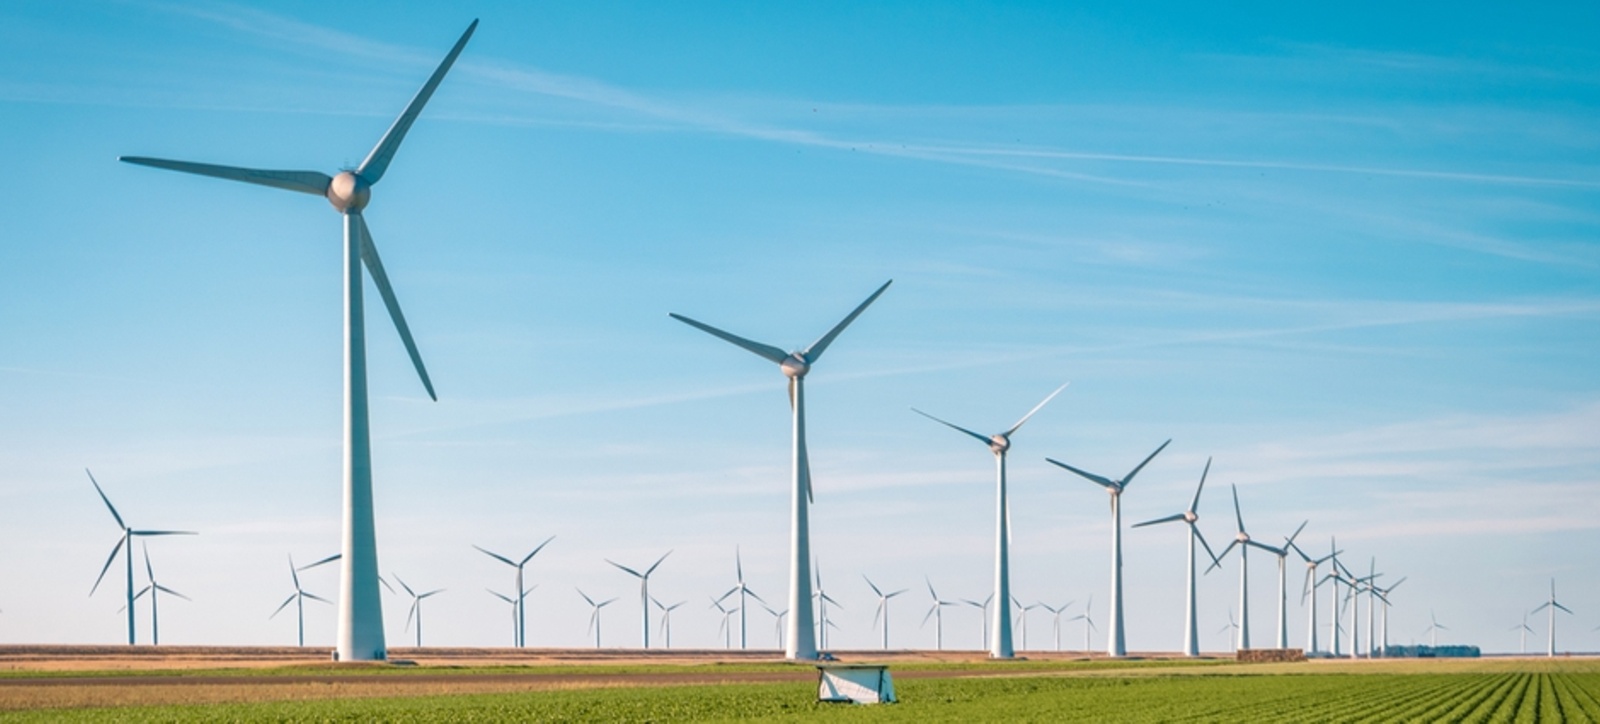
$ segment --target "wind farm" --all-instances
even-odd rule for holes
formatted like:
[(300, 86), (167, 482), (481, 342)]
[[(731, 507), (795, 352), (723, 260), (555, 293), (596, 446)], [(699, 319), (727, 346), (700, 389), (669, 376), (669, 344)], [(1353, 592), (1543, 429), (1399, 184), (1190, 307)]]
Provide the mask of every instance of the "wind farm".
[[(670, 667), (731, 666), (727, 687), (793, 685), (817, 666), (891, 665), (907, 717), (959, 716), (961, 701), (1010, 696), (984, 676), (1021, 674), (1039, 695), (1099, 666), (1111, 675), (1341, 672), (1402, 699), (1383, 676), (1412, 669), (1455, 678), (1495, 671), (1508, 691), (1584, 692), (1600, 641), (1600, 583), (1589, 560), (1600, 480), (1600, 321), (1592, 76), (1600, 62), (1576, 52), (1600, 25), (1586, 7), (1534, 8), (1510, 19), (1467, 5), (1432, 21), (1366, 22), (1375, 9), (1232, 11), (874, 6), (856, 9), (483, 6), (481, 21), (447, 6), (329, 9), (178, 1), (70, 11), (39, 2), (0, 7), (0, 103), (7, 106), (6, 242), (0, 250), (0, 668), (80, 670), (308, 666), (308, 677), (445, 673), (432, 668), (614, 666), (630, 691)], [(368, 307), (381, 302), (394, 334), (367, 333)], [(340, 215), (339, 237), (308, 205), (317, 195)], [(569, 697), (602, 681), (562, 669)], [(995, 458), (992, 486), (972, 440)]]

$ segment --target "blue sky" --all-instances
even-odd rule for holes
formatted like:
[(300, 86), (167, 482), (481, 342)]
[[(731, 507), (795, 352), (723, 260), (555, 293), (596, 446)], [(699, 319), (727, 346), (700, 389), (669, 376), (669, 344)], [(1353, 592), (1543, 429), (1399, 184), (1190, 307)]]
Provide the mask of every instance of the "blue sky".
[[(1015, 594), (1104, 614), (1109, 536), (1103, 492), (1044, 463), (1045, 456), (1114, 475), (1173, 438), (1123, 499), (1127, 524), (1180, 510), (1208, 456), (1216, 459), (1200, 515), (1213, 543), (1231, 535), (1226, 486), (1235, 483), (1252, 534), (1275, 541), (1309, 519), (1304, 539), (1409, 580), (1395, 596), (1392, 639), (1420, 639), (1431, 609), (1461, 642), (1514, 650), (1513, 627), (1554, 577), (1570, 609), (1562, 646), (1600, 648), (1600, 590), (1590, 555), (1600, 537), (1600, 71), (1593, 4), (1257, 7), (1223, 13), (1184, 5), (930, 4), (467, 5), (115, 3), (87, 7), (23, 1), (0, 8), (0, 150), (9, 166), (0, 193), (0, 642), (120, 642), (119, 586), (86, 595), (117, 534), (81, 470), (90, 467), (134, 526), (199, 529), (201, 537), (152, 543), (159, 579), (196, 600), (164, 607), (164, 642), (287, 644), (294, 622), (265, 617), (290, 591), (284, 557), (320, 558), (339, 543), (339, 217), (315, 198), (115, 163), (120, 154), (328, 172), (358, 164), (471, 18), (483, 23), (376, 189), (367, 216), (441, 399), (429, 403), (382, 311), (368, 314), (381, 568), (419, 586), (450, 589), (429, 601), (428, 643), (490, 646), (508, 641), (503, 606), (482, 589), (508, 590), (510, 576), (469, 544), (518, 555), (556, 534), (531, 570), (530, 644), (582, 645), (588, 610), (573, 588), (623, 600), (606, 611), (607, 643), (638, 645), (636, 588), (602, 559), (643, 565), (672, 548), (651, 592), (690, 603), (674, 617), (674, 644), (718, 643), (707, 596), (730, 588), (736, 545), (754, 590), (776, 603), (786, 586), (788, 421), (783, 378), (763, 361), (668, 319), (675, 311), (778, 346), (802, 348), (887, 278), (896, 284), (836, 342), (808, 380), (817, 546), (827, 590), (843, 604), (835, 646), (871, 646), (872, 596), (860, 576), (913, 592), (894, 600), (894, 646), (931, 647), (924, 576), (947, 597), (982, 598), (992, 585), (993, 491), (989, 453), (906, 409), (912, 405), (977, 430), (1001, 430), (1064, 380), (1073, 385), (1018, 434), (1012, 457)], [(1181, 529), (1125, 533), (1129, 648), (1176, 649), (1181, 639)], [(1202, 581), (1202, 647), (1219, 650), (1238, 575), (1234, 564)], [(1252, 558), (1253, 636), (1272, 631), (1273, 563)], [(947, 615), (946, 645), (978, 648), (977, 613)], [(332, 611), (311, 608), (307, 639), (331, 644)], [(402, 644), (406, 601), (387, 599), (389, 639)], [(751, 618), (752, 641), (771, 646), (770, 618)], [(331, 597), (335, 574), (317, 571), (307, 589)], [(1035, 613), (1029, 645), (1037, 648), (1050, 622)], [(1303, 637), (1303, 610), (1291, 608), (1291, 644)]]

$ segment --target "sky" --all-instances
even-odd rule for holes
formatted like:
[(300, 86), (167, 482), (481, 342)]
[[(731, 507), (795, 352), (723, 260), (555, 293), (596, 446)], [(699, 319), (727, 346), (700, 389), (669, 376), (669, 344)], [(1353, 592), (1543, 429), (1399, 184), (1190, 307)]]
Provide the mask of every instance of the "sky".
[[(148, 542), (157, 580), (194, 600), (161, 602), (163, 644), (293, 644), (289, 565), (336, 553), (339, 542), (342, 319), (339, 216), (321, 199), (118, 163), (120, 154), (331, 173), (358, 164), (473, 18), (482, 22), (376, 188), (365, 215), (440, 398), (429, 401), (381, 307), (367, 310), (379, 570), (419, 589), (447, 589), (425, 602), (426, 645), (507, 645), (511, 571), (471, 546), (519, 557), (555, 536), (529, 567), (529, 644), (590, 644), (588, 595), (620, 599), (602, 614), (604, 645), (640, 644), (638, 584), (605, 561), (640, 567), (669, 551), (650, 593), (672, 604), (674, 646), (722, 646), (711, 598), (733, 587), (736, 550), (751, 589), (780, 608), (787, 588), (789, 424), (784, 378), (771, 364), (668, 318), (674, 311), (778, 347), (803, 349), (887, 279), (894, 285), (839, 338), (807, 378), (813, 542), (841, 649), (876, 646), (870, 580), (891, 591), (891, 646), (932, 648), (930, 597), (982, 600), (992, 590), (995, 507), (991, 453), (909, 407), (985, 432), (1003, 430), (1062, 382), (1072, 385), (1016, 434), (1010, 458), (1014, 595), (1106, 621), (1111, 530), (1105, 492), (1044, 458), (1117, 477), (1171, 438), (1122, 498), (1124, 525), (1182, 511), (1210, 459), (1199, 528), (1218, 550), (1234, 533), (1230, 485), (1252, 536), (1276, 544), (1306, 521), (1299, 543), (1395, 581), (1390, 641), (1420, 643), (1435, 616), (1444, 642), (1515, 652), (1521, 617), (1557, 587), (1561, 649), (1600, 649), (1600, 201), (1600, 7), (1592, 3), (1255, 5), (1225, 11), (1183, 3), (391, 3), (19, 2), (0, 12), (0, 391), (0, 643), (122, 643), (121, 562), (89, 593), (120, 533), (83, 472), (89, 468), (131, 526), (199, 531)], [(1177, 651), (1182, 638), (1183, 529), (1162, 525), (1123, 532), (1128, 648)], [(1201, 648), (1221, 652), (1239, 599), (1237, 558), (1200, 580)], [(1275, 561), (1251, 556), (1251, 637), (1270, 642), (1276, 610)], [(945, 614), (945, 647), (979, 649), (981, 616), (966, 605)], [(1288, 568), (1290, 645), (1304, 645), (1301, 564)], [(333, 610), (313, 601), (305, 613), (308, 644), (332, 646)], [(405, 645), (408, 599), (384, 593), (389, 645)], [(1051, 616), (1035, 608), (1018, 648), (1054, 648)], [(757, 607), (747, 621), (751, 646), (775, 646), (773, 618)], [(331, 566), (304, 573), (306, 591), (333, 598), (338, 576)], [(1063, 623), (1063, 646), (1082, 647), (1082, 623)]]

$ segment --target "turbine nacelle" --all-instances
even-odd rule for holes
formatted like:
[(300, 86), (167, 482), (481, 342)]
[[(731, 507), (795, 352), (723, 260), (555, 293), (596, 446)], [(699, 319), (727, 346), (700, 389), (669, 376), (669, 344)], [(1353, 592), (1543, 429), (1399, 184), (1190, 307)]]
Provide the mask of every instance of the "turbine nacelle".
[(326, 197), (334, 208), (342, 213), (358, 213), (367, 206), (370, 200), (371, 184), (363, 177), (354, 171), (346, 170), (333, 177), (327, 188)]
[(1241, 531), (1236, 534), (1236, 542), (1242, 545), (1250, 543), (1251, 539), (1247, 533)]
[(1009, 448), (1011, 444), (1008, 437), (1003, 434), (994, 434), (989, 439), (989, 446), (992, 452), (997, 455), (1003, 455)]
[(1192, 525), (1198, 521), (1198, 514), (1191, 510), (1183, 512), (1183, 520)]
[(793, 379), (799, 379), (804, 377), (809, 371), (810, 365), (805, 359), (801, 352), (795, 352), (784, 358), (780, 363), (780, 368), (783, 374)]

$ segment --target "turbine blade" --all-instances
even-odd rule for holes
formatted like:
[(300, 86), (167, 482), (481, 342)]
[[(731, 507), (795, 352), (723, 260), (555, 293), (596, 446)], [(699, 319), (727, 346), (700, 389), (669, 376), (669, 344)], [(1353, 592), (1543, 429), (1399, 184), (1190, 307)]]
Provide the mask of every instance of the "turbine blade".
[(388, 583), (386, 579), (380, 575), (378, 578), (379, 582), (391, 593), (395, 592), (392, 586)]
[(523, 559), (518, 565), (525, 565), (553, 540), (556, 536), (552, 535), (538, 546)]
[(1125, 488), (1150, 461), (1170, 444), (1171, 440), (1170, 438), (1154, 451), (1136, 467), (1125, 476), (1119, 483), (1118, 488)]
[(645, 577), (645, 576), (630, 568), (621, 565), (607, 559), (604, 560), (608, 563), (621, 570), (641, 579)]
[(342, 554), (335, 554), (310, 564), (299, 567), (298, 570), (303, 571), (313, 568), (338, 560), (342, 559)]
[(410, 595), (414, 597), (416, 595), (412, 589), (396, 574), (395, 577), (405, 591)]
[(364, 219), (360, 213), (346, 213), (347, 223), (353, 223), (361, 238), (361, 256), (387, 308), (410, 358), (430, 398), (437, 402), (437, 397), (404, 316)]
[(119, 538), (117, 543), (107, 560), (90, 592), (91, 597), (97, 589), (100, 582), (102, 582), (104, 576), (122, 548), (125, 538)]
[(807, 364), (815, 363), (839, 334), (850, 324), (892, 284), (892, 279), (882, 285), (848, 315), (825, 334), (801, 353)]
[(1206, 569), (1205, 573), (1208, 573), (1212, 570), (1220, 567), (1220, 560), (1225, 557), (1230, 551), (1238, 545), (1238, 541), (1236, 540), (1230, 542), (1228, 546), (1226, 546), (1221, 554), (1214, 557), (1212, 565)]
[(1239, 504), (1236, 485), (1231, 485), (1234, 505), (1236, 514), (1237, 530), (1241, 533), (1245, 533), (1245, 526), (1242, 520), (1242, 515)]
[(333, 603), (328, 600), (318, 596), (310, 593), (302, 592), (301, 595), (305, 598), (329, 604)]
[(1087, 472), (1050, 458), (1046, 458), (1046, 461), (1076, 474), (1109, 489), (1115, 490), (1118, 487), (1116, 483), (1104, 477)]
[(408, 131), (472, 35), (478, 22), (475, 18), (441, 63), (358, 168), (356, 172), (374, 186), (380, 180)]
[(1195, 494), (1187, 511), (1192, 513), (1196, 511), (1201, 494), (1213, 459), (1209, 456), (1207, 462), (1203, 470), (1201, 478)]
[(273, 618), (291, 603), (294, 601), (299, 594), (297, 593), (290, 596), (270, 615), (269, 616), (269, 620)]
[(153, 588), (162, 592), (173, 595), (185, 600), (192, 601), (192, 599), (185, 595), (179, 592), (159, 584), (152, 584)]
[(776, 364), (781, 364), (790, 356), (783, 350), (738, 336), (675, 313), (669, 313), (670, 317), (731, 343), (755, 354)]
[(97, 492), (110, 511), (120, 528), (126, 529), (127, 527), (116, 510), (100, 487), (90, 471), (86, 467), (85, 471), (88, 475)]
[(864, 580), (868, 583), (869, 587), (874, 591), (875, 595), (883, 596), (881, 590), (867, 577), (863, 575)]
[(289, 558), (289, 562), (293, 584), (296, 591), (301, 591), (301, 585), (291, 555)]
[(644, 575), (648, 577), (652, 572), (674, 551), (670, 550), (662, 556), (653, 564), (647, 569)]
[(508, 565), (516, 568), (519, 565), (508, 558), (473, 544), (472, 547), (487, 555)]
[(1130, 527), (1137, 528), (1162, 523), (1180, 521), (1185, 520), (1185, 513), (1179, 513), (1172, 515), (1135, 524)]
[(1530, 614), (1537, 613), (1549, 607), (1550, 607), (1550, 602), (1545, 602), (1534, 608), (1529, 611)]
[(413, 602), (408, 612), (408, 616), (404, 630), (409, 631), (411, 627), (411, 623), (419, 608), (420, 602), (420, 598), (414, 598)]
[(193, 531), (156, 531), (134, 530), (129, 532), (131, 536), (139, 537), (177, 535), (198, 535), (198, 533)]
[(1070, 385), (1070, 381), (1059, 387), (1045, 398), (1020, 419), (1010, 428), (1002, 435), (1008, 438), (1022, 427), (1030, 418)]
[(141, 545), (143, 556), (147, 571), (147, 579), (154, 585), (153, 567), (152, 567), (148, 553), (148, 548), (146, 544)]
[(1204, 549), (1211, 558), (1214, 564), (1219, 564), (1219, 558), (1212, 550), (1197, 526), (1191, 525), (1191, 530), (1202, 545)]
[(966, 434), (981, 442), (986, 446), (992, 444), (992, 440), (988, 437), (968, 429), (958, 426), (917, 409), (917, 408), (909, 408), (914, 412), (953, 429)]
[(586, 602), (593, 606), (594, 606), (596, 602), (580, 589), (575, 589)]
[(325, 196), (332, 179), (325, 173), (309, 171), (264, 170), (133, 156), (123, 156), (118, 159), (127, 163), (231, 180), (321, 196)]

